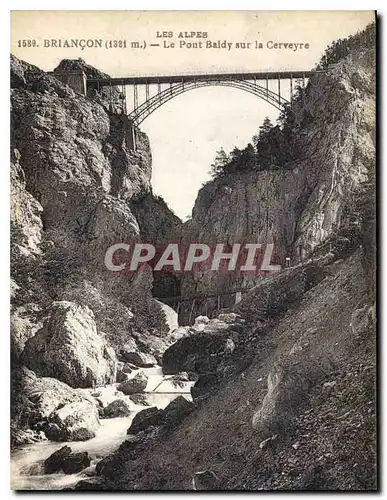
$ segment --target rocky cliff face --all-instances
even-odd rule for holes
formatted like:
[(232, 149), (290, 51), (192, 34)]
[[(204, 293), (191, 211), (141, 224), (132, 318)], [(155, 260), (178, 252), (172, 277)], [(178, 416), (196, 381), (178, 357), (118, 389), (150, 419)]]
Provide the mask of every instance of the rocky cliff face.
[[(241, 172), (217, 179), (204, 186), (200, 191), (193, 210), (192, 220), (185, 224), (185, 237), (192, 241), (235, 243), (253, 242), (274, 243), (275, 252), (283, 266), (287, 255), (293, 264), (308, 258), (334, 235), (346, 233), (353, 228), (358, 197), (367, 190), (368, 183), (374, 169), (375, 147), (375, 79), (374, 52), (371, 48), (352, 54), (326, 73), (311, 78), (306, 91), (304, 104), (298, 103), (294, 104), (295, 124), (299, 133), (297, 140), (297, 159), (287, 163), (283, 168), (273, 166), (269, 170)], [(182, 294), (188, 296), (208, 292), (227, 291), (230, 287), (251, 287), (258, 280), (251, 277), (218, 276), (214, 273), (206, 273), (200, 276), (182, 277)], [(183, 306), (180, 319), (187, 321), (189, 314), (188, 308)], [(199, 303), (194, 315), (205, 312)]]
[[(162, 249), (167, 244), (171, 242), (177, 242), (180, 240), (183, 228), (183, 224), (181, 220), (173, 214), (163, 199), (150, 193), (145, 194), (147, 195), (132, 199), (131, 204), (131, 208), (138, 221), (143, 241), (148, 242), (152, 242)], [(161, 270), (162, 271), (153, 271), (153, 296), (161, 298), (166, 303), (172, 306), (175, 305), (172, 298), (180, 295), (180, 277), (173, 273)]]
[[(94, 91), (87, 97), (77, 94), (53, 76), (12, 57), (11, 62), (12, 191), (11, 208), (12, 242), (12, 344), (13, 360), (17, 369), (21, 362), (41, 376), (54, 376), (73, 387), (85, 387), (115, 380), (115, 356), (129, 341), (133, 352), (141, 349), (153, 355), (152, 342), (143, 343), (144, 338), (155, 339), (158, 353), (168, 331), (164, 313), (152, 296), (153, 277), (151, 271), (125, 276), (115, 276), (104, 267), (104, 254), (111, 244), (119, 242), (132, 243), (144, 238), (145, 224), (141, 221), (141, 229), (130, 204), (133, 199), (146, 198), (150, 192), (151, 154), (147, 137), (137, 129), (133, 131), (127, 118), (122, 112), (121, 92), (114, 88), (112, 94)], [(61, 71), (75, 64), (94, 76), (99, 72), (80, 61), (63, 61), (55, 71)], [(69, 354), (64, 361), (60, 354), (66, 345)], [(135, 152), (131, 144), (133, 132), (136, 136), (137, 147)], [(163, 221), (168, 225), (168, 214), (166, 210)]]

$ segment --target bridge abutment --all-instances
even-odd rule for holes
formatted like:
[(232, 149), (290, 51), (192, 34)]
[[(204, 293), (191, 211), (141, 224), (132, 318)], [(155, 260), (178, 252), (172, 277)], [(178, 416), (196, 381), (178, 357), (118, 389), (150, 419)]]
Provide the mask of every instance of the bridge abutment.
[(56, 71), (52, 73), (55, 77), (59, 79), (62, 83), (66, 84), (72, 88), (76, 93), (86, 96), (87, 86), (87, 80), (85, 72), (82, 70), (71, 70), (67, 71)]

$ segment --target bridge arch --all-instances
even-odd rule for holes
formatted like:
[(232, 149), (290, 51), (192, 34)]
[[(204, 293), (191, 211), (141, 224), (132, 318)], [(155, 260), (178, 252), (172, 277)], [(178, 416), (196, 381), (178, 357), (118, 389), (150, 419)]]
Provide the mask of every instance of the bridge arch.
[(216, 80), (183, 81), (176, 83), (152, 96), (130, 113), (129, 117), (134, 124), (138, 126), (152, 113), (168, 101), (179, 95), (194, 89), (211, 86), (223, 86), (235, 88), (248, 92), (264, 100), (280, 110), (291, 103), (277, 93), (254, 82), (243, 80), (223, 80), (218, 79)]

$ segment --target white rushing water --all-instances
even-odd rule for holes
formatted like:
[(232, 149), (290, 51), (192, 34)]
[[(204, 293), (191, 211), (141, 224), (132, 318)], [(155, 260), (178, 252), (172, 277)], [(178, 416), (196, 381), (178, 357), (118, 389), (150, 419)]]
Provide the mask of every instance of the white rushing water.
[[(101, 425), (93, 439), (81, 442), (60, 442), (44, 441), (23, 446), (13, 451), (11, 455), (11, 488), (15, 490), (56, 490), (73, 486), (79, 481), (93, 475), (95, 467), (99, 460), (115, 451), (118, 447), (127, 437), (127, 431), (135, 414), (147, 407), (155, 406), (161, 409), (165, 407), (181, 393), (191, 401), (190, 388), (195, 382), (185, 382), (181, 387), (177, 387), (170, 381), (168, 376), (163, 375), (161, 366), (136, 370), (131, 373), (129, 377), (133, 377), (140, 370), (148, 376), (148, 383), (144, 395), (149, 406), (145, 406), (136, 404), (121, 392), (117, 392), (117, 383), (109, 386), (83, 390), (88, 393), (101, 393), (98, 397), (105, 406), (116, 399), (124, 399), (131, 409), (130, 417), (107, 419), (100, 419)], [(76, 474), (66, 474), (62, 473), (50, 474), (44, 474), (44, 461), (53, 453), (65, 445), (69, 445), (74, 453), (87, 451), (91, 459), (91, 466)], [(177, 316), (174, 310), (161, 303), (171, 329), (177, 328)]]
[(179, 327), (178, 320), (178, 316), (174, 309), (169, 306), (158, 300), (155, 301), (161, 306), (161, 307), (165, 315), (166, 321), (169, 327), (170, 331), (172, 331), (178, 328)]
[[(100, 459), (114, 451), (126, 437), (126, 432), (131, 422), (133, 416), (126, 418), (107, 419), (101, 420), (101, 426), (97, 432), (96, 437), (90, 440), (82, 442), (71, 442), (61, 443), (49, 441), (45, 441), (24, 446), (12, 453), (11, 458), (11, 488), (17, 490), (51, 490), (60, 489), (74, 485), (80, 480), (85, 478), (92, 474), (96, 464)], [(76, 474), (66, 474), (62, 473), (50, 474), (44, 474), (43, 463), (53, 453), (65, 445), (70, 446), (73, 452), (88, 451), (92, 461), (90, 467)]]

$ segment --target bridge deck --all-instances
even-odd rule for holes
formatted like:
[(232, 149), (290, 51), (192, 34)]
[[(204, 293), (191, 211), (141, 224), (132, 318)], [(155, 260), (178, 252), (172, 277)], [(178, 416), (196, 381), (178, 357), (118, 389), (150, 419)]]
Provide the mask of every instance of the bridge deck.
[(99, 86), (116, 85), (143, 85), (173, 83), (196, 81), (208, 81), (212, 80), (216, 81), (223, 80), (261, 80), (309, 78), (315, 74), (325, 72), (316, 70), (308, 71), (288, 71), (259, 72), (211, 74), (183, 75), (157, 76), (141, 76), (119, 77), (100, 79), (87, 79), (87, 85), (98, 84)]

